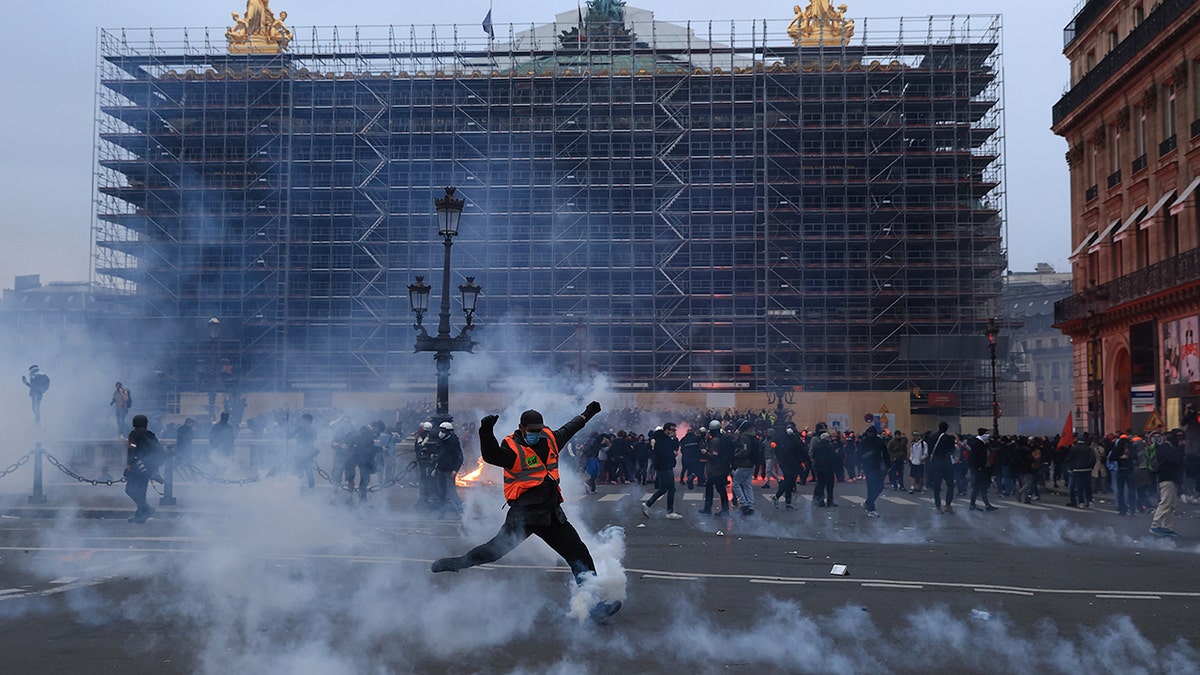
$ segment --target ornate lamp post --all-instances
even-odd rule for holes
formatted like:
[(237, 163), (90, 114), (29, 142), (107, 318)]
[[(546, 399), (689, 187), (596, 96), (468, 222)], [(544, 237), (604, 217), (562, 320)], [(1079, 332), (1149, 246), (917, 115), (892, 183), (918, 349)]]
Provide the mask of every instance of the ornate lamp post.
[(448, 408), (448, 391), (450, 367), (453, 352), (472, 352), (476, 343), (468, 335), (473, 328), (473, 317), (482, 288), (474, 282), (474, 277), (467, 277), (467, 283), (459, 286), (466, 323), (457, 336), (451, 336), (450, 319), (450, 266), (453, 238), (458, 235), (459, 225), (465, 201), (454, 197), (455, 187), (445, 187), (445, 197), (435, 200), (439, 224), (439, 234), (443, 236), (444, 250), (439, 318), (437, 334), (430, 337), (423, 325), (423, 318), (428, 308), (432, 288), (424, 282), (424, 276), (417, 276), (415, 283), (408, 286), (411, 309), (417, 315), (414, 327), (418, 332), (414, 352), (433, 352), (436, 364), (437, 376), (436, 406), (434, 424), (451, 420)]
[(995, 318), (990, 318), (985, 331), (989, 345), (991, 368), (991, 391), (993, 426), (992, 431), (993, 438), (999, 439), (999, 424), (1000, 410), (997, 395), (997, 340), (1000, 330)]
[(795, 400), (794, 389), (778, 385), (766, 390), (767, 395), (768, 405), (776, 405), (775, 416), (775, 427), (782, 430), (786, 427), (787, 423), (792, 415), (792, 411), (785, 409), (784, 405), (794, 405)]
[(211, 365), (209, 379), (208, 406), (209, 422), (212, 423), (216, 418), (216, 395), (219, 379), (219, 369), (217, 355), (217, 349), (221, 336), (222, 329), (221, 322), (217, 317), (211, 317), (207, 323), (207, 331), (209, 340)]

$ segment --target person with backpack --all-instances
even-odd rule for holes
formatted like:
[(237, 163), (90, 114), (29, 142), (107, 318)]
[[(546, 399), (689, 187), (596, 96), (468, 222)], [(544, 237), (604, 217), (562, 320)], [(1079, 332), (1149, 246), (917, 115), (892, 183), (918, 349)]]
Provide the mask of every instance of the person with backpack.
[(124, 436), (125, 422), (128, 412), (132, 405), (132, 399), (131, 394), (127, 388), (125, 388), (121, 382), (116, 382), (115, 389), (110, 402), (115, 414), (118, 437)]
[(28, 379), (24, 374), (22, 377), (22, 382), (28, 389), (35, 420), (35, 426), (40, 427), (41, 421), (41, 407), (43, 396), (48, 390), (50, 385), (50, 381), (49, 377), (40, 371), (39, 366), (35, 365), (31, 365), (29, 369)]
[[(968, 462), (972, 477), (972, 486), (969, 501), (969, 511), (994, 511), (998, 509), (990, 503), (988, 494), (994, 468), (995, 454), (991, 447), (991, 437), (986, 428), (979, 428), (977, 436), (967, 439), (968, 451)], [(980, 509), (976, 503), (981, 496), (985, 509)]]
[(146, 500), (147, 489), (151, 480), (163, 481), (158, 471), (165, 459), (163, 449), (155, 434), (148, 429), (148, 417), (140, 414), (134, 416), (132, 422), (133, 428), (128, 437), (127, 450), (127, 463), (123, 474), (126, 482), (125, 492), (134, 502), (137, 508), (133, 516), (127, 520), (132, 523), (144, 523), (155, 511)]
[(1170, 527), (1171, 518), (1176, 504), (1179, 488), (1184, 479), (1184, 451), (1182, 447), (1172, 444), (1160, 431), (1150, 435), (1150, 442), (1145, 454), (1147, 466), (1155, 475), (1159, 494), (1159, 503), (1153, 515), (1150, 532), (1156, 536), (1171, 537), (1179, 537), (1178, 533)]
[[(935, 504), (935, 509), (940, 513), (949, 514), (953, 513), (952, 502), (955, 492), (954, 456), (957, 450), (956, 441), (954, 435), (948, 432), (949, 424), (945, 420), (939, 422), (937, 434), (932, 444), (926, 467), (929, 487), (933, 493)], [(943, 480), (946, 484), (945, 501), (944, 508), (942, 502), (942, 497), (940, 492)]]

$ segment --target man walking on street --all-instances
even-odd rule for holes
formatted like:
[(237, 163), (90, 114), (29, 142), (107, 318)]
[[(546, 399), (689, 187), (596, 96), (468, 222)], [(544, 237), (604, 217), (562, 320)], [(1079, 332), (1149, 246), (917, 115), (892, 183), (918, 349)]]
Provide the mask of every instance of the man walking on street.
[(1153, 515), (1150, 532), (1157, 536), (1179, 537), (1178, 533), (1170, 527), (1172, 515), (1175, 509), (1180, 484), (1184, 479), (1184, 450), (1166, 440), (1163, 432), (1154, 432), (1150, 438), (1150, 444), (1147, 450), (1149, 467), (1156, 477), (1159, 495), (1159, 503)]
[(991, 439), (986, 428), (978, 428), (978, 436), (968, 439), (968, 459), (973, 478), (969, 511), (983, 511), (976, 504), (977, 498), (981, 497), (987, 512), (998, 510), (989, 501), (988, 492), (992, 478), (994, 464), (993, 455), (989, 447)]
[(673, 472), (676, 462), (676, 453), (680, 444), (676, 436), (676, 423), (666, 422), (660, 430), (656, 431), (652, 440), (651, 457), (655, 474), (655, 491), (647, 501), (642, 504), (642, 513), (645, 518), (650, 518), (650, 509), (659, 498), (665, 495), (667, 512), (666, 518), (674, 520), (683, 518), (675, 510), (674, 505), (676, 491)]
[[(951, 505), (955, 491), (955, 483), (953, 463), (953, 456), (957, 449), (954, 436), (948, 432), (948, 425), (947, 421), (941, 421), (926, 465), (927, 483), (933, 492), (936, 510), (940, 513), (951, 514), (953, 510)], [(941, 488), (943, 481), (946, 483), (945, 506), (942, 505)]]
[(734, 472), (733, 477), (733, 494), (739, 505), (742, 515), (753, 515), (755, 504), (754, 488), (752, 483), (754, 468), (762, 459), (761, 444), (756, 434), (753, 424), (750, 420), (744, 420), (738, 428), (737, 446), (734, 452), (733, 463)]

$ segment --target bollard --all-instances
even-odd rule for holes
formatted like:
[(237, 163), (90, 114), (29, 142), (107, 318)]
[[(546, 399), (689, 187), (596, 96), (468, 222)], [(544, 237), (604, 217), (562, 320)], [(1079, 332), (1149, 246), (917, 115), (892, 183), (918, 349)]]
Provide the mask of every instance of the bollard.
[(160, 506), (172, 506), (176, 505), (176, 499), (173, 495), (173, 479), (174, 455), (172, 454), (167, 456), (166, 462), (163, 467), (164, 489), (163, 494), (160, 498)]
[(28, 504), (41, 504), (46, 503), (47, 499), (43, 491), (43, 456), (44, 452), (41, 442), (36, 442), (34, 454), (34, 475), (33, 494), (28, 497)]

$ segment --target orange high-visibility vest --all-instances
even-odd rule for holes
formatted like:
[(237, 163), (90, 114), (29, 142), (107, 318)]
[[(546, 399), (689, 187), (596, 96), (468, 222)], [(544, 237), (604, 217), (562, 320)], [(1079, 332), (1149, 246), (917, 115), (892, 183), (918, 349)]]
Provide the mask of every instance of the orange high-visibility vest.
[[(527, 490), (544, 482), (548, 474), (557, 483), (559, 479), (558, 462), (559, 448), (556, 438), (548, 428), (544, 428), (542, 432), (545, 436), (549, 447), (547, 462), (543, 463), (541, 459), (533, 449), (517, 442), (513, 435), (506, 436), (503, 443), (517, 455), (513, 466), (504, 470), (504, 495), (507, 501), (514, 501)], [(559, 497), (560, 503), (562, 499), (560, 490)]]

